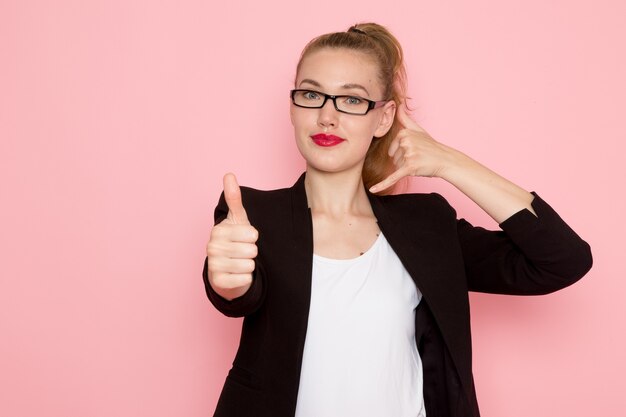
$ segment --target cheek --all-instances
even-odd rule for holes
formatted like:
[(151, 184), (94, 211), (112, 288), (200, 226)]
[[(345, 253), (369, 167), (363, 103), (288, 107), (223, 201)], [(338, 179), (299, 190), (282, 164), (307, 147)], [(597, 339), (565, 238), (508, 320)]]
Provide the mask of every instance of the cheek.
[(295, 116), (294, 107), (291, 103), (290, 105), (290, 109), (289, 111), (291, 124), (295, 127)]
[(313, 112), (303, 112), (296, 108), (295, 110), (292, 108), (290, 115), (291, 122), (296, 132), (303, 130), (310, 130), (311, 126), (316, 125), (316, 119)]
[(371, 139), (373, 136), (375, 131), (378, 124), (376, 120), (373, 119), (366, 122), (364, 121), (356, 121), (351, 124), (350, 128), (353, 132), (366, 139)]

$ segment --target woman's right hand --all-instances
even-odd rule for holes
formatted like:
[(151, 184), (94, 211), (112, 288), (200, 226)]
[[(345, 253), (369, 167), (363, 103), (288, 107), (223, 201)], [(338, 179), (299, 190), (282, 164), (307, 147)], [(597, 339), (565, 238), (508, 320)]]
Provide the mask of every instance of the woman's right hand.
[(257, 255), (258, 251), (256, 244), (258, 237), (258, 232), (249, 222), (242, 201), (240, 188), (234, 174), (229, 173), (224, 176), (224, 195), (229, 211), (226, 218), (220, 223), (214, 226), (207, 246), (208, 266), (208, 276), (210, 285), (223, 298), (231, 300), (244, 294), (250, 287), (253, 279), (252, 274), (255, 268), (254, 259)]

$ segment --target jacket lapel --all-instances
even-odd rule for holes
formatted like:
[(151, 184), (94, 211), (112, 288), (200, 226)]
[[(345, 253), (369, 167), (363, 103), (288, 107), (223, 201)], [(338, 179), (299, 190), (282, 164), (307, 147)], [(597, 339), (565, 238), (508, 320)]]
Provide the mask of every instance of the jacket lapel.
[[(457, 369), (466, 371), (471, 364), (471, 345), (465, 343), (470, 341), (469, 326), (469, 306), (466, 287), (463, 283), (464, 269), (459, 257), (450, 255), (450, 248), (443, 248), (442, 243), (433, 241), (433, 233), (444, 233), (441, 229), (420, 218), (400, 218), (394, 217), (395, 212), (387, 208), (383, 198), (368, 193), (374, 213), (378, 220), (380, 229), (423, 295), (423, 300), (429, 308), (445, 342), (446, 346)], [(472, 390), (471, 370), (469, 374), (463, 373), (462, 378), (466, 389)], [(453, 246), (453, 241), (443, 241), (444, 246)], [(404, 212), (401, 216), (411, 216), (411, 213)], [(436, 210), (435, 206), (430, 210)]]
[(420, 259), (421, 255), (421, 251), (415, 247), (417, 240), (414, 235), (419, 233), (419, 231), (411, 231), (412, 236), (408, 235), (408, 231), (402, 219), (394, 218), (392, 214), (384, 205), (380, 197), (367, 192), (372, 208), (377, 219), (379, 227), (392, 248), (402, 262), (405, 267), (422, 293), (425, 299), (429, 299), (431, 288), (428, 276), (423, 270), (424, 265), (428, 265), (424, 260)]

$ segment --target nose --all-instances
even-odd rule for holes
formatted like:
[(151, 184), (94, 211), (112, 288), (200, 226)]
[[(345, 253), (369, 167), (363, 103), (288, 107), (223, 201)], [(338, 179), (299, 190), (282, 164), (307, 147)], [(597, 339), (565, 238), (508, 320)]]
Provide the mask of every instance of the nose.
[(335, 127), (337, 124), (337, 119), (338, 113), (334, 106), (334, 104), (331, 99), (328, 99), (322, 108), (319, 109), (318, 120), (318, 125), (322, 127)]

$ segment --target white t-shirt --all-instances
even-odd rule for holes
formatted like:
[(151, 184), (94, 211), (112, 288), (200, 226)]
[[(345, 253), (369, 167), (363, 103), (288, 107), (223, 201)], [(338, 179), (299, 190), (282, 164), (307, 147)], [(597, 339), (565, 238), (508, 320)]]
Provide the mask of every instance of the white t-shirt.
[(398, 417), (424, 417), (422, 366), (415, 340), (415, 310), (422, 296), (415, 284), (382, 234), (378, 238), (369, 250), (357, 258), (345, 260), (329, 259), (314, 254), (313, 265), (311, 301), (295, 417), (344, 417), (348, 416), (371, 417), (391, 416)]

